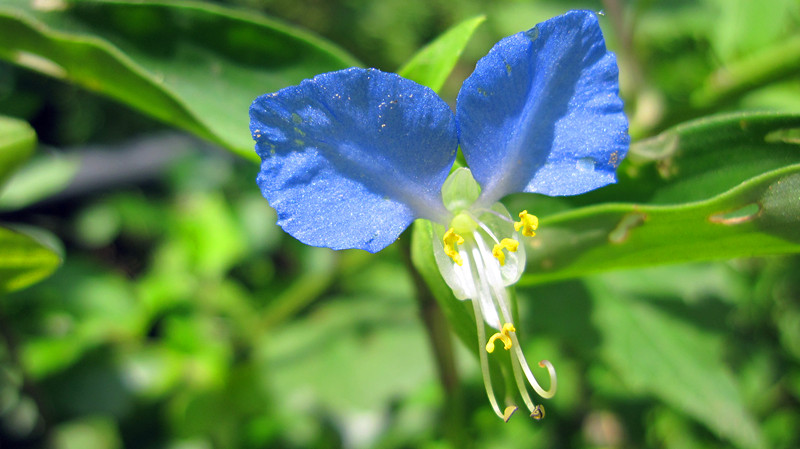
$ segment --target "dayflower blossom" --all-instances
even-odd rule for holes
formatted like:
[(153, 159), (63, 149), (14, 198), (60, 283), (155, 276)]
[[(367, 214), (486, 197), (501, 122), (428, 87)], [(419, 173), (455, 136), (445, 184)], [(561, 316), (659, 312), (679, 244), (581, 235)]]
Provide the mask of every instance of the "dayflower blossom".
[[(525, 240), (534, 236), (539, 220), (524, 210), (513, 218), (499, 200), (510, 193), (529, 192), (553, 196), (580, 194), (614, 182), (616, 169), (629, 146), (628, 125), (618, 93), (618, 70), (614, 54), (608, 52), (594, 12), (572, 11), (499, 41), (477, 65), (458, 93), (455, 114), (432, 90), (399, 76), (374, 69), (352, 68), (324, 74), (256, 99), (250, 109), (252, 134), (262, 163), (257, 181), (265, 198), (277, 212), (279, 226), (305, 244), (336, 249), (355, 248), (376, 252), (391, 244), (416, 218), (432, 221), (434, 251), (439, 271), (458, 299), (472, 300), (481, 347), (480, 358), (487, 394), (495, 413), (506, 421), (517, 407), (508, 399), (501, 410), (490, 382), (489, 357), (499, 343), (511, 356), (513, 374), (522, 399), (534, 418), (540, 419), (545, 411), (531, 400), (525, 381), (544, 399), (553, 396), (556, 386), (555, 368), (546, 360), (540, 363), (551, 375), (549, 391), (539, 386), (520, 348), (507, 288), (518, 281), (525, 266)], [(459, 145), (469, 167), (451, 171)], [(486, 339), (485, 324), (497, 331)]]

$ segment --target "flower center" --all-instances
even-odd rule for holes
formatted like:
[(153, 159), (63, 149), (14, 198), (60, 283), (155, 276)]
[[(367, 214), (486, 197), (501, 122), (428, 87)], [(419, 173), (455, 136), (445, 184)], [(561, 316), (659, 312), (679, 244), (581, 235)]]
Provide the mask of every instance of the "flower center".
[(463, 235), (469, 234), (477, 229), (479, 225), (466, 211), (462, 211), (453, 218), (450, 223), (451, 229), (453, 229), (455, 233)]
[[(509, 394), (502, 409), (495, 395), (489, 367), (489, 354), (494, 352), (496, 343), (501, 341), (510, 358), (514, 382), (523, 401), (535, 420), (544, 417), (544, 407), (533, 402), (528, 391), (529, 386), (544, 399), (552, 397), (556, 389), (555, 370), (550, 362), (544, 360), (538, 365), (547, 368), (551, 382), (549, 390), (545, 390), (539, 385), (530, 368), (521, 349), (511, 313), (511, 297), (506, 288), (518, 281), (525, 267), (525, 247), (520, 245), (521, 235), (533, 237), (538, 226), (538, 218), (526, 211), (519, 213), (519, 221), (515, 222), (501, 202), (490, 206), (479, 202), (480, 188), (467, 168), (459, 168), (449, 176), (442, 189), (442, 198), (446, 208), (453, 216), (448, 223), (432, 223), (434, 257), (443, 278), (458, 299), (471, 300), (476, 320), (478, 340), (481, 344), (480, 363), (488, 399), (495, 413), (506, 422), (517, 409)], [(486, 339), (486, 325), (498, 331)]]

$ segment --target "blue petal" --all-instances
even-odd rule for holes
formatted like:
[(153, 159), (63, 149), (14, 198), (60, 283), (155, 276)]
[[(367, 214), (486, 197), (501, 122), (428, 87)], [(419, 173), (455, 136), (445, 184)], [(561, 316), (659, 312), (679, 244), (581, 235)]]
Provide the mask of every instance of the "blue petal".
[(441, 201), (441, 187), (455, 158), (457, 134), (454, 116), (447, 104), (430, 89), (398, 76), (372, 69), (352, 68), (323, 74), (294, 86), (257, 98), (250, 108), (251, 130), (262, 165), (257, 180), (264, 196), (278, 213), (278, 223), (285, 231), (306, 244), (337, 249), (358, 248), (376, 252), (393, 242), (416, 217), (440, 221), (448, 215)]
[(490, 203), (512, 192), (534, 192), (553, 196), (579, 194), (615, 182), (615, 172), (629, 145), (628, 124), (618, 92), (618, 70), (614, 54), (607, 51), (595, 14), (587, 11), (573, 11), (542, 23), (531, 30), (503, 39), (478, 63), (474, 72), (465, 82), (458, 95), (457, 118), (460, 129), (460, 144), (474, 176), (483, 188), (481, 202)]

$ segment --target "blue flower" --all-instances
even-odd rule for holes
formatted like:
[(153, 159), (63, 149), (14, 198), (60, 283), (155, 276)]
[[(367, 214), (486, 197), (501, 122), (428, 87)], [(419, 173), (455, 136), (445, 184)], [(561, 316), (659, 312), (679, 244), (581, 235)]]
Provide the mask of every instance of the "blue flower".
[[(435, 256), (442, 276), (459, 299), (472, 299), (481, 343), (487, 351), (479, 351), (487, 392), (495, 413), (507, 420), (516, 407), (511, 404), (501, 411), (494, 394), (488, 370), (488, 355), (498, 340), (510, 351), (515, 380), (525, 403), (534, 418), (542, 418), (544, 409), (530, 401), (525, 379), (541, 397), (552, 397), (556, 386), (555, 370), (548, 361), (539, 362), (551, 374), (551, 388), (545, 391), (536, 381), (522, 353), (513, 323), (507, 287), (517, 282), (525, 266), (525, 247), (520, 241), (535, 234), (539, 219), (523, 210), (516, 222), (499, 200), (510, 193), (529, 192), (553, 196), (580, 194), (615, 182), (615, 171), (629, 146), (628, 125), (618, 93), (618, 71), (615, 56), (607, 50), (594, 12), (572, 11), (500, 41), (479, 62), (458, 93), (455, 116), (447, 104), (430, 89), (399, 76), (373, 69), (352, 68), (325, 74), (256, 99), (250, 109), (252, 135), (262, 162), (257, 181), (265, 198), (277, 212), (279, 226), (305, 244), (336, 249), (357, 248), (376, 253), (390, 244), (417, 218), (433, 222)], [(459, 145), (468, 164), (450, 173)], [(487, 340), (483, 322), (498, 331)]]

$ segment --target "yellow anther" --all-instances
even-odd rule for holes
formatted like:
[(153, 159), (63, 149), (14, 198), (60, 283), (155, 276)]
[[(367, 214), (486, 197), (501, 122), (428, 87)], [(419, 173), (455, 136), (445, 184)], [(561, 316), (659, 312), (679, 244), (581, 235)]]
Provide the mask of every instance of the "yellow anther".
[(500, 243), (494, 245), (492, 252), (493, 256), (498, 259), (501, 266), (505, 266), (505, 254), (502, 249), (505, 249), (511, 252), (516, 252), (520, 243), (516, 240), (508, 238), (503, 238)]
[(505, 422), (508, 422), (512, 415), (516, 412), (518, 408), (513, 405), (511, 406), (506, 407), (503, 413), (503, 418)]
[(444, 250), (445, 254), (451, 258), (455, 263), (461, 266), (463, 262), (461, 257), (456, 247), (456, 245), (464, 244), (464, 238), (457, 234), (455, 232), (453, 228), (451, 228), (446, 231), (443, 238)]
[(544, 407), (540, 404), (535, 406), (534, 407), (530, 415), (531, 418), (538, 421), (542, 420), (545, 416), (545, 412)]
[(520, 221), (514, 223), (515, 230), (519, 232), (521, 228), (522, 235), (530, 237), (536, 236), (534, 231), (538, 228), (538, 217), (529, 213), (525, 210), (519, 213)]
[(516, 332), (513, 324), (509, 323), (505, 323), (502, 328), (500, 332), (496, 333), (490, 337), (488, 342), (486, 346), (486, 351), (490, 353), (494, 352), (494, 345), (495, 341), (499, 339), (503, 342), (505, 350), (509, 350), (512, 346), (512, 341), (510, 337), (510, 332)]

